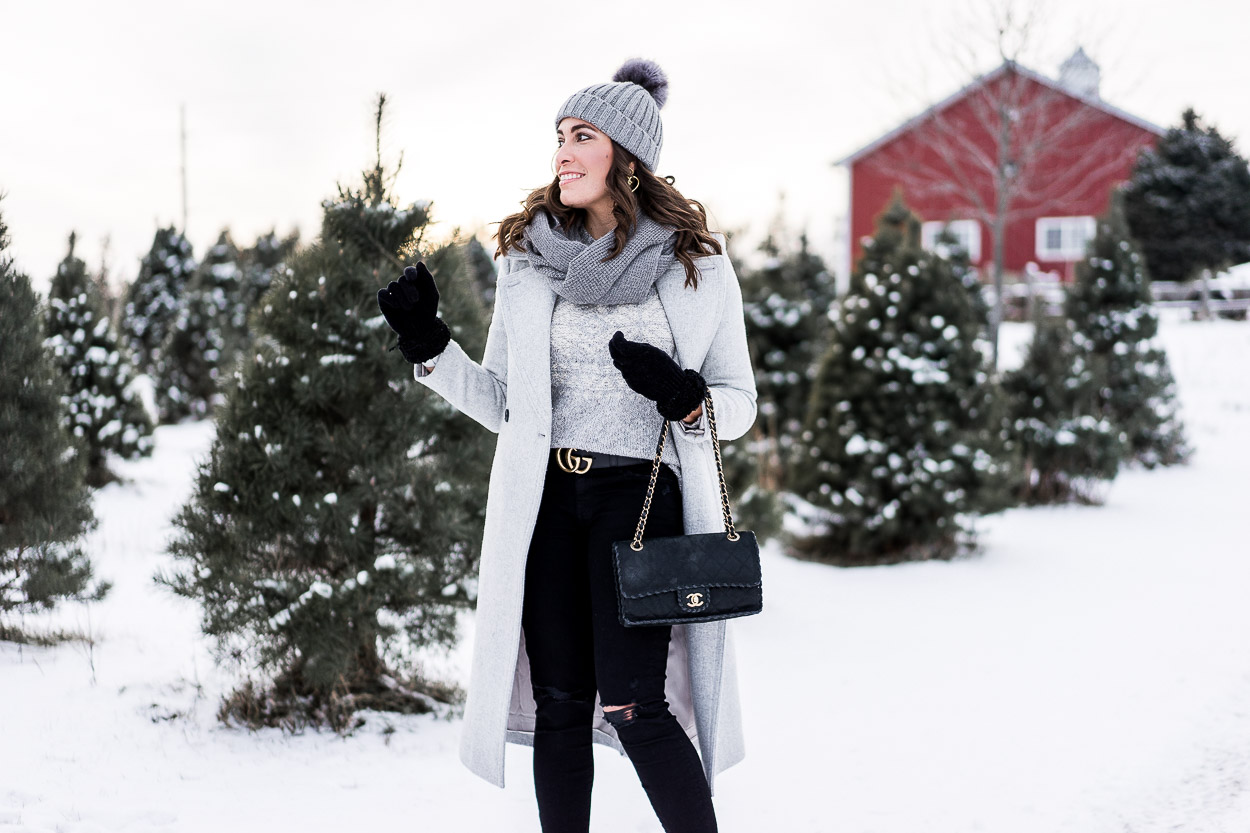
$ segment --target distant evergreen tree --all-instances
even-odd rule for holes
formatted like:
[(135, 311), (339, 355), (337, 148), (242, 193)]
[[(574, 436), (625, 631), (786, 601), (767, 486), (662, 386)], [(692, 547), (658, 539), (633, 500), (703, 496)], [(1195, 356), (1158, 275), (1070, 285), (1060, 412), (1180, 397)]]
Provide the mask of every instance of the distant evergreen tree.
[(156, 397), (163, 422), (174, 422), (187, 418), (199, 419), (208, 416), (216, 398), (221, 380), (233, 365), (245, 342), (247, 308), (242, 303), (243, 288), (240, 255), (227, 230), (223, 230), (214, 246), (209, 249), (184, 291), (181, 303), (160, 350), (160, 360), (156, 369)]
[(222, 377), (222, 368), (230, 362), (226, 352), (226, 332), (223, 322), (224, 313), (219, 304), (219, 297), (209, 288), (192, 283), (183, 294), (182, 302), (161, 346), (155, 373), (155, 395), (162, 423), (174, 423), (188, 418), (202, 419), (210, 415)]
[(65, 399), (67, 425), (86, 447), (87, 483), (98, 488), (116, 478), (108, 468), (108, 452), (127, 460), (149, 455), (153, 447), (153, 424), (137, 394), (130, 386), (134, 370), (108, 315), (106, 299), (101, 295), (99, 284), (89, 274), (85, 263), (75, 255), (76, 235), (71, 233), (68, 253), (51, 282), (46, 326), (47, 344), (67, 384)]
[[(389, 349), (395, 341), (377, 307), (376, 291), (415, 259), (430, 214), (420, 203), (401, 208), (388, 191), (391, 178), (382, 167), (379, 136), (378, 162), (364, 174), (364, 187), (325, 201), (320, 241), (292, 257), (252, 318), (258, 328), (254, 358), (243, 364), (217, 415), (217, 434), (209, 459), (198, 472), (194, 494), (175, 519), (178, 534), (170, 546), (179, 570), (156, 580), (203, 606), (203, 630), (216, 639), (220, 658), (230, 657), (272, 675), (272, 689), (261, 696), (240, 688), (221, 715), (272, 724), (287, 710), (298, 719), (346, 727), (353, 710), (367, 707), (407, 711), (427, 709), (413, 651), (454, 642), (456, 613), (472, 604), (493, 438), (412, 379), (412, 366)], [(437, 277), (447, 320), (458, 341), (472, 351), (484, 345), (487, 322), (463, 266), (463, 255), (454, 244), (422, 257)], [(383, 97), (377, 114), (380, 133)]]
[(220, 233), (217, 241), (206, 253), (197, 269), (193, 284), (196, 289), (208, 297), (216, 313), (222, 333), (222, 339), (229, 351), (236, 348), (246, 327), (247, 308), (241, 303), (244, 277), (241, 265), (241, 253), (231, 238), (229, 230), (224, 228)]
[(123, 301), (113, 283), (109, 259), (110, 239), (106, 236), (103, 243), (99, 268), (91, 273), (91, 280), (96, 289), (96, 296), (102, 300), (105, 313), (116, 331), (119, 327), (123, 305)]
[(1183, 113), (1181, 126), (1169, 129), (1154, 148), (1143, 149), (1124, 188), (1124, 213), (1133, 238), (1138, 242), (1153, 280), (1184, 281), (1203, 277), (1203, 299), (1207, 298), (1206, 277), (1209, 272), (1250, 260), (1250, 167), (1231, 142), (1214, 127), (1205, 127), (1192, 108)]
[(742, 279), (746, 325), (758, 396), (759, 434), (766, 442), (764, 486), (774, 489), (787, 489), (790, 484), (786, 463), (796, 442), (800, 437), (820, 358), (828, 349), (832, 324), (828, 315), (836, 296), (832, 276), (819, 256), (810, 251), (806, 234), (800, 234), (797, 249), (783, 247), (780, 228), (774, 228), (758, 249), (765, 258), (761, 269), (745, 271)]
[[(735, 442), (722, 444), (727, 482), (742, 522), (762, 539), (778, 535), (785, 511), (784, 492), (790, 488), (789, 467), (801, 430), (819, 358), (827, 350), (831, 325), (827, 314), (835, 296), (832, 277), (821, 259), (809, 250), (806, 234), (800, 234), (796, 245), (786, 240), (787, 231), (779, 218), (756, 251), (763, 259), (759, 269), (737, 266), (746, 261), (730, 253), (739, 274), (748, 339), (757, 390), (758, 418), (747, 435)], [(732, 238), (726, 242), (732, 251)]]
[(1022, 366), (1006, 374), (1002, 384), (1009, 401), (1012, 434), (1024, 460), (1015, 489), (1019, 500), (1028, 505), (1068, 502), (1102, 503), (1097, 487), (1114, 479), (1128, 451), (1126, 434), (1100, 413), (1098, 398), (1101, 359), (1073, 347), (1073, 323), (1068, 318), (1048, 319), (1039, 307), (1034, 318), (1034, 336)]
[(276, 231), (272, 230), (257, 238), (253, 246), (240, 252), (240, 262), (242, 277), (236, 304), (244, 310), (244, 324), (248, 344), (253, 339), (246, 318), (257, 307), (262, 296), (268, 291), (276, 275), (284, 269), (286, 261), (290, 259), (298, 247), (299, 235), (298, 229), (285, 238), (278, 238)]
[(464, 248), (468, 271), (482, 301), (484, 308), (489, 309), (493, 308), (494, 296), (497, 280), (497, 271), (491, 254), (475, 236), (467, 236)]
[(1074, 322), (1073, 345), (1087, 357), (1087, 364), (1099, 370), (1098, 413), (1127, 435), (1130, 458), (1148, 468), (1184, 462), (1190, 453), (1179, 416), (1175, 384), (1166, 355), (1157, 338), (1158, 321), (1153, 309), (1149, 280), (1143, 260), (1129, 234), (1118, 194), (1100, 222), (1085, 259), (1077, 263), (1075, 279), (1065, 299), (1065, 314)]
[[(108, 582), (92, 584), (92, 569), (79, 539), (95, 525), (90, 503), (90, 490), (83, 482), (87, 459), (66, 428), (62, 400), (66, 386), (44, 346), (43, 315), (28, 277), (17, 271), (8, 253), (9, 239), (6, 225), (0, 215), (0, 358), (0, 498), (0, 618), (50, 608), (60, 600), (94, 600), (102, 598), (109, 588)], [(18, 625), (0, 621), (0, 639), (26, 639)]]
[(162, 349), (184, 303), (184, 294), (196, 268), (191, 245), (181, 233), (171, 227), (157, 230), (150, 251), (143, 257), (139, 275), (127, 291), (122, 322), (123, 339), (134, 357), (137, 370), (155, 377), (161, 367)]
[[(775, 537), (781, 532), (786, 508), (783, 502), (784, 497), (773, 484), (780, 466), (776, 465), (774, 451), (765, 438), (758, 419), (744, 436), (732, 441), (721, 440), (722, 461), (736, 523), (743, 528), (751, 529), (761, 542)], [(725, 253), (734, 264), (744, 291), (744, 309), (746, 302), (746, 289), (751, 273), (742, 267), (744, 260), (734, 246), (735, 232), (727, 231)], [(748, 328), (748, 348), (750, 351), (750, 332)], [(762, 403), (757, 398), (757, 407), (762, 407)], [(763, 486), (764, 481), (770, 483), (767, 488)]]
[(999, 395), (989, 379), (982, 349), (988, 314), (977, 279), (961, 249), (929, 253), (920, 248), (918, 219), (897, 198), (879, 220), (877, 233), (853, 272), (849, 293), (840, 300), (830, 349), (820, 365), (802, 439), (800, 460), (793, 469), (796, 489), (814, 511), (812, 533), (792, 540), (792, 553), (845, 566), (953, 556), (973, 543), (972, 518), (1008, 506), (1008, 449)]

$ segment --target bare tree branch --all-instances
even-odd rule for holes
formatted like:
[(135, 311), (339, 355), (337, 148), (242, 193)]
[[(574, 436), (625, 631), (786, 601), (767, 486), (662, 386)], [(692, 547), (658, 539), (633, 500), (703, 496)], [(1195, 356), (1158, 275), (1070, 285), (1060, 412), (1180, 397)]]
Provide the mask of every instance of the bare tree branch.
[[(991, 316), (991, 336), (995, 367), (998, 353), (998, 325), (1002, 318), (1004, 240), (1009, 223), (1037, 213), (1071, 214), (1094, 198), (1089, 189), (1126, 164), (1136, 150), (1134, 142), (1080, 141), (1097, 125), (1106, 125), (1107, 115), (1089, 104), (1080, 93), (1062, 90), (1024, 67), (1021, 59), (1037, 52), (1041, 23), (1051, 18), (1045, 0), (972, 0), (951, 41), (947, 57), (970, 80), (967, 94), (932, 107), (916, 125), (881, 148), (869, 163), (899, 183), (916, 201), (927, 202), (940, 197), (952, 214), (979, 221), (990, 227), (995, 301)], [(979, 55), (992, 53), (1002, 62), (997, 69), (982, 75), (973, 70)]]

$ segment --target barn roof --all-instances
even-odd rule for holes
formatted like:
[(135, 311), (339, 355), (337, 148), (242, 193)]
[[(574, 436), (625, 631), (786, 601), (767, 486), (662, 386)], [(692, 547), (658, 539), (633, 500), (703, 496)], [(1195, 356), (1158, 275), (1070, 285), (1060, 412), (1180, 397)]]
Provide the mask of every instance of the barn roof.
[(1056, 80), (1009, 60), (990, 72), (978, 77), (951, 95), (851, 154), (834, 162), (834, 166), (848, 165), (871, 153), (911, 129), (931, 116), (947, 108), (977, 88), (986, 84), (1013, 69), (1019, 74), (1064, 95), (1073, 98), (1110, 115), (1160, 136), (1164, 135), (1166, 129), (1109, 104), (1096, 96), (1084, 96), (1063, 86)]

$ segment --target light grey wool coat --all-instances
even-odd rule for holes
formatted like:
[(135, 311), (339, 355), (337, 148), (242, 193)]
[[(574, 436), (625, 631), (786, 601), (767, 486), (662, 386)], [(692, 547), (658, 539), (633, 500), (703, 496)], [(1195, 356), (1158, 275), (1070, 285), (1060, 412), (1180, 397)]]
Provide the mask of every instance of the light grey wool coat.
[[(528, 662), (521, 623), (526, 560), (542, 494), (549, 456), (551, 423), (550, 330), (556, 295), (521, 252), (512, 251), (503, 259), (482, 364), (473, 361), (453, 339), (429, 374), (416, 378), (461, 411), (499, 435), (490, 476), (479, 575), (475, 641), (460, 747), (460, 758), (472, 772), (503, 788), (506, 741), (532, 745), (535, 720)], [(700, 276), (697, 290), (685, 287), (685, 269), (679, 260), (657, 280), (656, 289), (674, 336), (678, 364), (699, 370), (710, 387), (720, 440), (742, 437), (756, 419), (756, 389), (748, 352), (740, 286), (732, 265), (725, 254), (696, 258)], [(744, 756), (734, 652), (727, 621), (672, 626), (665, 695), (675, 716), (699, 750), (708, 782)], [(669, 436), (679, 457), (685, 534), (724, 530), (711, 432), (690, 436), (670, 425)], [(601, 704), (596, 704), (593, 739), (624, 753), (613, 726), (603, 718)], [(606, 344), (586, 348), (608, 350)]]

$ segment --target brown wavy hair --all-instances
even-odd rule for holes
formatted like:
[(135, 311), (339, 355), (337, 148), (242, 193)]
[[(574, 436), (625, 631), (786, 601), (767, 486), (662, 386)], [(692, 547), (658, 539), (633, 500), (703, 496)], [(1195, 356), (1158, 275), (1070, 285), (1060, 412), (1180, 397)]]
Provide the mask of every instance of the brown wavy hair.
[[(613, 162), (606, 179), (607, 190), (614, 201), (615, 243), (604, 262), (616, 256), (624, 247), (640, 209), (659, 224), (677, 229), (675, 254), (685, 267), (686, 285), (698, 289), (698, 271), (693, 259), (711, 254), (723, 254), (721, 245), (708, 231), (706, 211), (699, 201), (686, 199), (672, 184), (672, 177), (658, 177), (638, 161), (636, 156), (613, 140)], [(584, 209), (565, 206), (560, 198), (558, 174), (550, 184), (532, 191), (524, 201), (522, 210), (503, 219), (494, 237), (499, 243), (494, 257), (504, 256), (511, 248), (525, 253), (522, 233), (539, 209), (544, 209), (568, 229), (584, 228), (587, 214)], [(631, 161), (639, 183), (637, 191), (631, 190), (628, 183)]]

